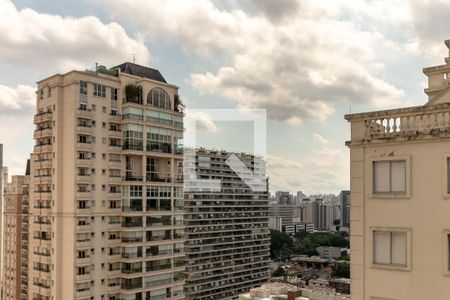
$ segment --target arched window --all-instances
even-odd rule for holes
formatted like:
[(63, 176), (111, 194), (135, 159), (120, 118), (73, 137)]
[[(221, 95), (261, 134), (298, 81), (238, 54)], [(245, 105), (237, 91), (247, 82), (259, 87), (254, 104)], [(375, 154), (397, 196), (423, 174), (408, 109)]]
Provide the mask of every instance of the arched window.
[(156, 87), (151, 90), (148, 94), (147, 99), (147, 103), (153, 106), (166, 109), (171, 109), (171, 103), (170, 98), (168, 94), (164, 89)]

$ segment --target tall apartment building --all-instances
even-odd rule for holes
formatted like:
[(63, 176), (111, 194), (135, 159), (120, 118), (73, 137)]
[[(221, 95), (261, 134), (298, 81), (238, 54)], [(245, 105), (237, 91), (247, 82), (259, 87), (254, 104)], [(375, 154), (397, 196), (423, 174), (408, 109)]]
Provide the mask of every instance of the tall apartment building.
[(350, 191), (341, 191), (339, 195), (340, 209), (340, 226), (343, 227), (349, 228), (350, 226)]
[[(209, 179), (221, 180), (221, 191), (202, 190), (185, 192), (186, 220), (188, 238), (186, 246), (188, 279), (186, 283), (186, 291), (187, 299), (203, 300), (230, 299), (235, 299), (242, 293), (267, 281), (270, 276), (270, 239), (268, 225), (268, 190), (260, 191), (253, 191), (243, 181), (226, 163), (231, 153), (223, 151), (218, 151), (199, 149), (190, 157), (186, 157), (185, 176), (195, 170), (198, 180)], [(262, 161), (251, 155), (234, 153), (253, 173), (257, 173), (265, 178), (265, 167)]]
[(269, 215), (272, 217), (281, 217), (282, 222), (281, 225), (283, 227), (288, 226), (292, 226), (293, 224), (294, 212), (294, 205), (290, 204), (271, 204), (269, 207)]
[(158, 70), (130, 63), (125, 63), (108, 70), (102, 66), (93, 71), (73, 71), (63, 74), (57, 74), (38, 82), (34, 136), (36, 143), (31, 161), (30, 200), (30, 240), (29, 265), (34, 267), (29, 271), (29, 299), (103, 299), (107, 300), (168, 299), (183, 299), (184, 241), (182, 175), (180, 171), (182, 160), (183, 114), (179, 107), (178, 87), (167, 82)]
[(4, 197), (4, 222), (2, 230), (3, 232), (3, 257), (2, 300), (13, 300), (28, 299), (28, 239), (28, 225), (29, 183), (29, 168), (27, 167), (26, 176), (22, 175), (12, 176), (12, 181), (8, 183), (8, 174), (5, 172)]
[[(346, 115), (346, 119), (351, 123), (351, 140), (346, 143), (350, 149), (351, 176), (350, 181), (351, 202), (350, 210), (351, 278), (351, 300), (391, 299), (395, 300), (448, 299), (450, 294), (450, 115), (450, 58), (445, 58), (445, 64), (426, 68), (423, 71), (428, 78), (428, 86), (425, 90), (429, 100), (421, 106)], [(450, 41), (445, 41), (446, 46), (450, 49)]]
[(313, 202), (306, 198), (302, 200), (301, 210), (301, 214), (300, 218), (301, 222), (309, 223), (313, 223)]
[(284, 191), (278, 191), (275, 193), (275, 197), (278, 204), (282, 204), (287, 205), (287, 204), (291, 205), (295, 204), (293, 202), (293, 195), (288, 192)]

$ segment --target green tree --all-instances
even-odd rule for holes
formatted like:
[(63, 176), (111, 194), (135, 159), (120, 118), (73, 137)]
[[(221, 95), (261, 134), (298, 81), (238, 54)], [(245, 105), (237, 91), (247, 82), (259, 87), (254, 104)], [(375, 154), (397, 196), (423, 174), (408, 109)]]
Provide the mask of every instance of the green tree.
[(335, 264), (332, 268), (332, 276), (335, 277), (339, 277), (350, 278), (350, 267), (349, 263), (338, 263), (340, 264)]
[(281, 266), (277, 268), (272, 274), (273, 277), (287, 276), (287, 273)]
[(271, 230), (270, 232), (271, 236), (271, 257), (274, 259), (278, 259), (276, 258), (283, 260), (290, 256), (293, 252), (293, 241), (291, 237), (287, 234), (283, 232), (280, 232), (275, 230)]
[(295, 233), (295, 237), (299, 240), (303, 240), (304, 238), (308, 236), (308, 232), (305, 230), (300, 230)]

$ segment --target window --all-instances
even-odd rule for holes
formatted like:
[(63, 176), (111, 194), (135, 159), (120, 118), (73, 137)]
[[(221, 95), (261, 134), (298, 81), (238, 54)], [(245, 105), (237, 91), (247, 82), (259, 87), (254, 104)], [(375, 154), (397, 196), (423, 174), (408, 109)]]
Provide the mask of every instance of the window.
[(51, 94), (52, 90), (51, 87), (48, 87), (47, 93), (47, 97), (51, 97), (52, 93)]
[(406, 160), (394, 160), (390, 161), (389, 160), (385, 161), (377, 161), (373, 162), (373, 193), (395, 193), (402, 194), (406, 193)]
[(407, 267), (407, 232), (403, 231), (373, 231), (373, 263), (380, 265), (390, 265), (394, 266)]
[(93, 87), (93, 95), (95, 96), (102, 97), (106, 97), (106, 87), (104, 85), (94, 84)]
[(111, 88), (111, 100), (116, 101), (117, 99), (117, 92), (118, 92), (117, 88)]
[(170, 98), (167, 92), (161, 88), (154, 88), (148, 93), (147, 98), (147, 103), (153, 106), (166, 109), (171, 109), (171, 105)]
[(80, 81), (80, 94), (83, 95), (87, 95), (87, 91), (88, 87), (86, 86), (88, 86), (87, 81)]

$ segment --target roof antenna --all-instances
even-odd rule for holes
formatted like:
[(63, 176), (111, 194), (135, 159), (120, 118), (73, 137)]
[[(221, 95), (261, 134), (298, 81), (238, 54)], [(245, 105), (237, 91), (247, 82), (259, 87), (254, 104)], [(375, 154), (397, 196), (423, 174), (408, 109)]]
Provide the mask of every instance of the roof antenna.
[(135, 64), (135, 54), (133, 53), (129, 54), (132, 55), (133, 59), (133, 64)]

